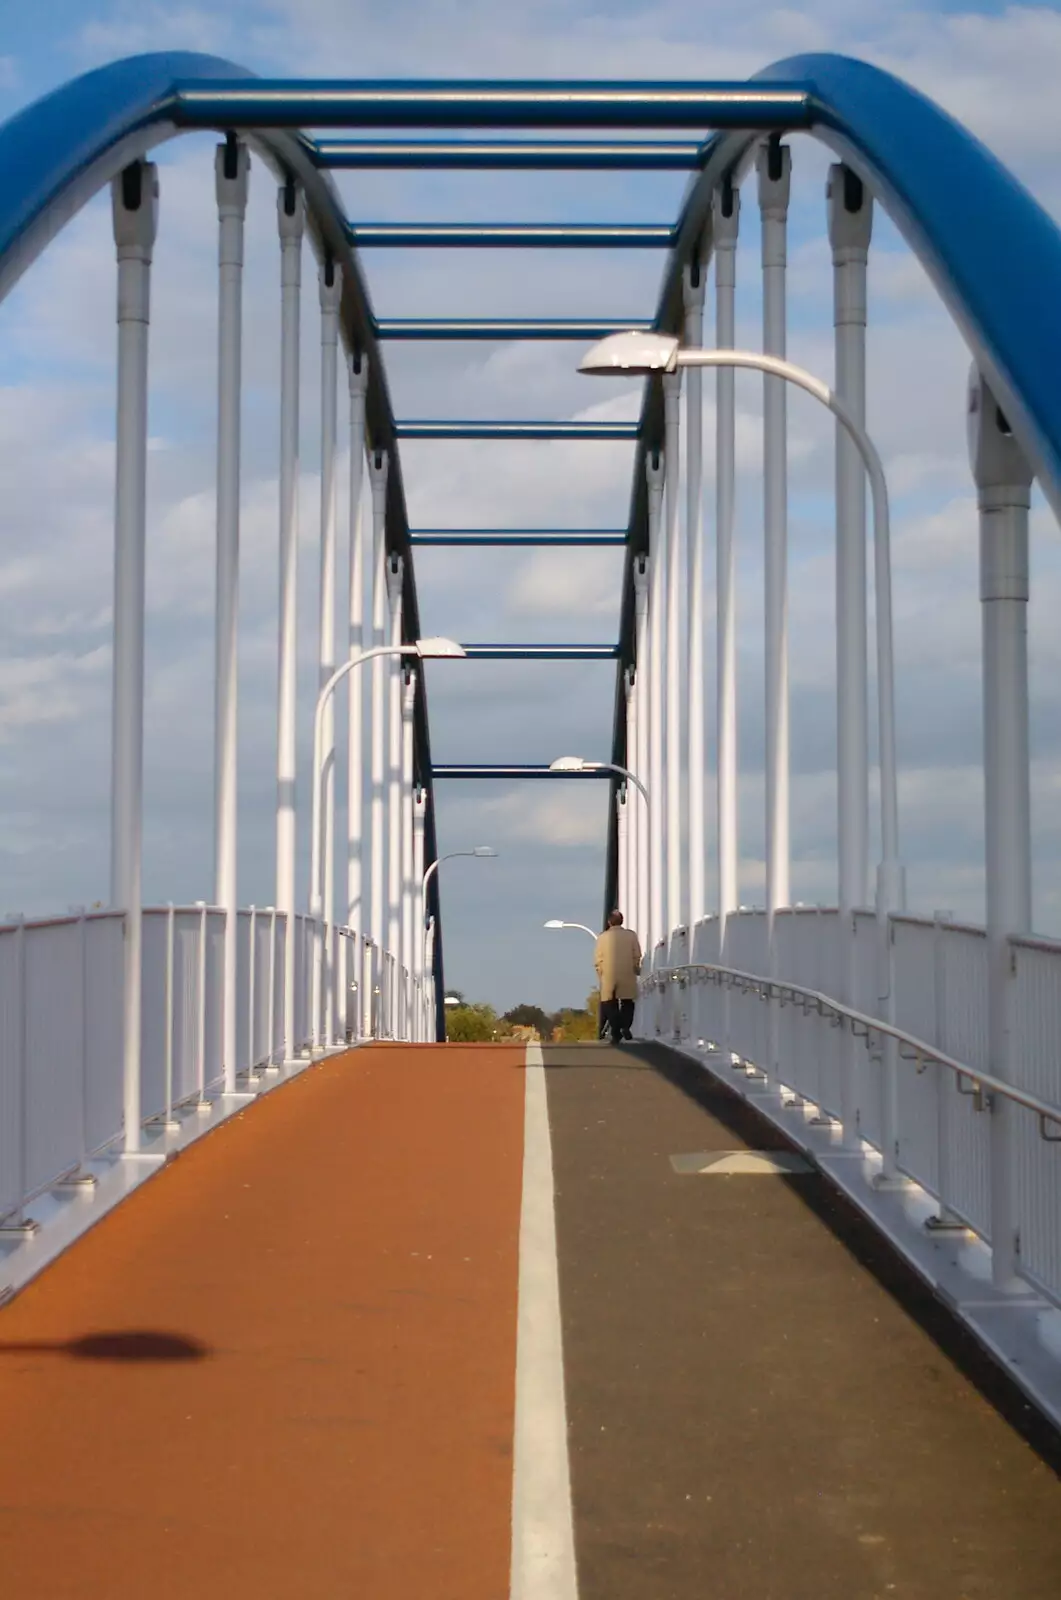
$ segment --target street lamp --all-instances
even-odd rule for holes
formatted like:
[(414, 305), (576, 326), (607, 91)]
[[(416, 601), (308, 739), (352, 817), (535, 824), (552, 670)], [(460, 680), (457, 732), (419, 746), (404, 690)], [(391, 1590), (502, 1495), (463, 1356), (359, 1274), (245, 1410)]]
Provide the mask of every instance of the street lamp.
[(821, 381), (805, 370), (783, 359), (755, 352), (682, 348), (677, 337), (649, 330), (612, 334), (594, 344), (579, 365), (579, 372), (595, 376), (671, 374), (683, 367), (730, 367), (757, 370), (793, 384), (819, 400), (840, 422), (860, 453), (869, 479), (873, 515), (875, 580), (882, 857), (879, 870), (878, 899), (882, 912), (899, 909), (903, 900), (902, 875), (898, 852), (898, 820), (889, 511), (887, 489), (882, 463), (873, 442), (844, 402)]
[(559, 772), (612, 771), (634, 784), (648, 804), (649, 794), (643, 782), (629, 769), (616, 763), (607, 762), (589, 761), (577, 756), (569, 756), (559, 758), (550, 763), (550, 770)]
[(429, 865), (422, 879), (421, 894), (421, 935), (424, 971), (428, 971), (427, 940), (428, 927), (427, 906), (427, 892), (430, 879), (438, 870), (442, 862), (459, 857), (482, 859), (497, 858), (497, 852), (490, 846), (478, 846), (471, 850), (451, 852), (437, 858)]
[(466, 653), (460, 644), (447, 638), (429, 637), (407, 644), (378, 646), (351, 657), (339, 665), (319, 691), (315, 709), (313, 739), (310, 899), (310, 915), (314, 925), (313, 1033), (315, 1043), (320, 1034), (323, 949), (321, 921), (324, 900), (322, 830), (324, 773), (323, 752), (324, 714), (329, 701), (339, 683), (354, 670), (377, 657), (415, 655), (422, 659), (463, 659)]
[(429, 881), (444, 861), (460, 857), (482, 859), (495, 859), (498, 853), (490, 846), (478, 846), (471, 850), (451, 852), (437, 858), (427, 868), (422, 881), (422, 921), (426, 932), (427, 918), (427, 892)]
[(586, 932), (595, 942), (598, 936), (596, 932), (587, 926), (576, 922), (568, 922), (556, 919), (552, 919), (545, 922), (543, 926), (547, 929), (566, 929), (570, 928), (579, 929)]

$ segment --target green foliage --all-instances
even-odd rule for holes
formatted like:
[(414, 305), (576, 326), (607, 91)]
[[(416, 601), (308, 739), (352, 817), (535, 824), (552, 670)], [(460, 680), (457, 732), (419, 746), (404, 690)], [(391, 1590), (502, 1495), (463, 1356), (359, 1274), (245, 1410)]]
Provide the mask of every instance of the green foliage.
[(452, 1042), (488, 1042), (495, 1037), (498, 1021), (494, 1008), (486, 1004), (466, 1004), (446, 1008), (447, 1041)]
[(537, 1029), (540, 1039), (548, 1039), (551, 1033), (552, 1019), (541, 1007), (531, 1004), (521, 1004), (512, 1008), (503, 1015), (502, 1021), (514, 1026), (531, 1027)]
[(595, 990), (587, 999), (586, 1009), (565, 1008), (555, 1015), (553, 1037), (564, 1042), (593, 1041), (597, 1039), (599, 1034), (599, 993)]

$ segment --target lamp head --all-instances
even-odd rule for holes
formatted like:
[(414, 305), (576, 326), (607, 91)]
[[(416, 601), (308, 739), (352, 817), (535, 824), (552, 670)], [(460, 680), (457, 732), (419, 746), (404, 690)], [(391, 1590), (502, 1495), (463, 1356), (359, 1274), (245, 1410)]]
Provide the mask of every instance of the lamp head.
[(679, 340), (673, 336), (649, 330), (645, 331), (629, 331), (612, 334), (594, 344), (583, 358), (578, 370), (584, 374), (601, 376), (623, 374), (646, 376), (659, 372), (670, 373), (676, 370), (678, 363)]
[(416, 644), (416, 652), (421, 659), (461, 659), (466, 657), (466, 652), (460, 644), (450, 639), (442, 637), (431, 637), (418, 640)]
[(447, 995), (444, 998), (444, 1006), (451, 1007), (459, 1006), (461, 1003), (457, 996)]
[(558, 919), (550, 919), (543, 924), (546, 929), (561, 929), (564, 927), (564, 923)]
[(473, 848), (472, 855), (477, 858), (496, 858), (497, 853), (492, 847), (486, 846), (480, 846)]
[(564, 756), (551, 762), (549, 770), (560, 772), (568, 771), (575, 772), (586, 770), (587, 764), (583, 758), (575, 756)]

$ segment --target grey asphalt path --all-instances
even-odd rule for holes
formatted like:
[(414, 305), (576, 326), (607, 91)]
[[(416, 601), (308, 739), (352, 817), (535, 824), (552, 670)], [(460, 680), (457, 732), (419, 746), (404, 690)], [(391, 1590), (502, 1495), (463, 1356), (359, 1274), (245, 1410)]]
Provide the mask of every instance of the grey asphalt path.
[(1022, 1600), (1056, 1600), (1061, 1593), (1061, 1440), (843, 1198), (821, 1176), (697, 1176), (675, 1172), (670, 1157), (700, 1151), (788, 1148), (779, 1134), (703, 1070), (664, 1048), (586, 1046), (545, 1048), (553, 1155), (575, 1527), (581, 1600)]

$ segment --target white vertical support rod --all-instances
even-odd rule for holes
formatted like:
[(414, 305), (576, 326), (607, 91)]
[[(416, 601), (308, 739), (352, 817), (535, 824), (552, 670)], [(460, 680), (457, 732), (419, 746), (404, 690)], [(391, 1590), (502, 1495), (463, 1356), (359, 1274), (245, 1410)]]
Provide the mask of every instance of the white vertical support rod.
[[(839, 901), (842, 912), (865, 904), (867, 895), (868, 845), (867, 586), (865, 519), (865, 473), (854, 443), (839, 423), (836, 432), (836, 500), (837, 534), (836, 621), (837, 632), (839, 831)], [(867, 261), (872, 229), (872, 198), (854, 173), (840, 164), (830, 167), (827, 189), (829, 233), (834, 267), (835, 391), (859, 424), (865, 426), (865, 347), (867, 312)]]
[[(349, 539), (348, 656), (360, 655), (364, 649), (365, 545), (362, 499), (365, 458), (365, 401), (367, 389), (368, 357), (355, 351), (349, 359)], [(347, 867), (347, 924), (357, 936), (363, 936), (367, 930), (363, 881), (364, 737), (363, 716), (365, 687), (362, 675), (352, 674), (348, 680)]]
[(402, 703), (401, 810), (401, 842), (402, 846), (400, 936), (401, 963), (405, 974), (402, 980), (403, 1012), (403, 1038), (412, 1039), (414, 947), (420, 941), (415, 937), (419, 895), (414, 895), (414, 849), (413, 722), (417, 688), (416, 672), (406, 668)]
[[(633, 770), (650, 792), (649, 729), (651, 710), (649, 702), (650, 679), (648, 625), (648, 558), (641, 556), (634, 561), (636, 662), (635, 695), (637, 708), (636, 745)], [(649, 867), (652, 805), (635, 785), (634, 800), (638, 821), (635, 834), (636, 848), (636, 888), (637, 920), (635, 928), (647, 951), (651, 952), (650, 932), (651, 922)]]
[(665, 516), (667, 525), (665, 726), (666, 806), (666, 930), (669, 935), (683, 923), (682, 866), (682, 708), (681, 636), (683, 567), (682, 558), (682, 524), (680, 514), (680, 428), (681, 372), (663, 375), (665, 418)]
[[(399, 657), (386, 660), (388, 672), (386, 718), (387, 722), (387, 832), (388, 838), (386, 951), (392, 957), (388, 1018), (391, 1037), (397, 1037), (399, 984), (401, 893), (401, 773), (402, 751), (402, 686), (403, 668)], [(388, 558), (387, 577), (389, 608), (389, 644), (399, 646), (402, 641), (402, 612), (403, 560), (395, 555)]]
[(158, 181), (155, 165), (136, 161), (115, 178), (112, 185), (112, 217), (117, 256), (117, 322), (118, 328), (112, 724), (111, 859), (111, 903), (125, 911), (123, 983), (123, 1105), (125, 1150), (135, 1153), (141, 1145), (142, 871), (142, 832), (147, 421), (148, 417), (148, 347), (152, 250), (157, 231)]
[[(374, 966), (379, 965), (384, 941), (384, 908), (386, 845), (384, 794), (386, 748), (386, 658), (376, 656), (371, 665), (370, 689), (369, 904), (368, 933), (375, 951)], [(371, 625), (371, 646), (374, 650), (386, 644), (387, 594), (386, 561), (386, 507), (389, 457), (386, 452), (376, 451), (370, 456), (369, 469), (372, 497), (373, 529)]]
[(297, 576), (299, 447), (299, 397), (301, 250), (304, 225), (304, 204), (301, 192), (293, 182), (281, 186), (278, 193), (278, 225), (281, 248), (281, 382), (279, 522), (278, 737), (277, 748), (276, 907), (285, 916), (284, 1005), (284, 1057), (294, 1058), (298, 1043), (296, 1036), (296, 782)]
[[(336, 666), (335, 628), (336, 612), (336, 461), (339, 318), (342, 294), (342, 275), (329, 253), (322, 261), (318, 277), (321, 318), (321, 460), (319, 686), (327, 682)], [(334, 822), (335, 816), (335, 720), (334, 699), (329, 697), (325, 713), (323, 748), (324, 775), (323, 838), (323, 865), (324, 891), (322, 909), (323, 1041), (326, 1047), (335, 1041), (335, 982), (333, 936), (335, 905)]]
[[(764, 525), (766, 777), (766, 844), (767, 910), (771, 925), (776, 909), (790, 904), (789, 708), (787, 558), (787, 385), (783, 379), (764, 375)], [(758, 197), (762, 217), (763, 352), (786, 358), (786, 305), (787, 219), (790, 190), (791, 157), (789, 148), (772, 139), (758, 149)], [(858, 462), (860, 478), (864, 486), (864, 467)]]
[[(734, 370), (719, 367), (716, 382), (716, 526), (717, 758), (716, 762), (718, 850), (719, 960), (725, 962), (727, 921), (738, 905), (736, 610), (734, 531), (735, 489), (735, 429)], [(714, 196), (712, 221), (716, 282), (716, 346), (721, 349), (734, 348), (736, 262), (740, 201), (739, 192), (727, 182)]]
[[(687, 859), (689, 948), (691, 961), (693, 929), (706, 912), (705, 711), (704, 684), (704, 539), (702, 464), (703, 450), (703, 369), (689, 368), (686, 377), (687, 464), (686, 485), (687, 586), (688, 596), (688, 686), (687, 709), (688, 813)], [(707, 268), (699, 257), (683, 270), (684, 335), (687, 347), (702, 347)]]
[[(970, 382), (968, 408), (970, 457), (978, 493), (982, 617), (988, 1023), (991, 1071), (1002, 1080), (1011, 1080), (1010, 1037), (1011, 937), (1030, 932), (1032, 915), (1027, 608), (1029, 593), (1029, 512), (1032, 471), (986, 380), (974, 371)], [(997, 1288), (1010, 1291), (1025, 1287), (1017, 1277), (1020, 1255), (1015, 1175), (1013, 1107), (1002, 1095), (992, 1097), (991, 1146), (991, 1231), (993, 1280)]]
[(626, 908), (624, 915), (629, 917), (629, 817), (628, 792), (626, 783), (621, 783), (617, 786), (615, 795), (617, 836), (618, 879), (617, 906), (621, 909)]
[[(765, 833), (768, 974), (777, 976), (776, 910), (790, 903), (790, 749), (789, 722), (787, 552), (787, 386), (783, 379), (764, 375), (764, 547)], [(785, 359), (787, 339), (786, 314), (787, 220), (790, 191), (791, 156), (789, 148), (773, 137), (758, 148), (757, 163), (763, 285), (763, 352)], [(779, 1070), (779, 1015), (777, 1002), (770, 1003), (767, 1072), (775, 1078)]]
[(425, 987), (424, 953), (424, 922), (420, 897), (415, 887), (423, 882), (425, 849), (426, 790), (419, 786), (415, 791), (413, 803), (413, 865), (412, 869), (413, 901), (411, 913), (411, 924), (414, 930), (412, 945), (413, 970), (415, 975), (417, 1002), (415, 1040), (419, 1042), (426, 1038), (424, 1002)]
[[(640, 911), (637, 901), (637, 841), (642, 822), (642, 816), (635, 797), (638, 793), (635, 785), (627, 789), (625, 809), (627, 816), (625, 853), (621, 855), (623, 881), (619, 903), (627, 925), (636, 929), (640, 924)], [(635, 667), (629, 666), (625, 675), (626, 717), (625, 755), (627, 767), (637, 774), (636, 757), (639, 717), (639, 709)]]
[(662, 515), (664, 464), (662, 453), (649, 451), (647, 457), (649, 560), (650, 591), (648, 609), (650, 691), (648, 697), (650, 768), (649, 850), (651, 911), (648, 948), (653, 952), (664, 934), (664, 870), (663, 827), (666, 786), (663, 752), (664, 715), (664, 646), (666, 634), (665, 592), (666, 558), (666, 530)]
[(218, 419), (217, 448), (215, 683), (215, 870), (214, 901), (225, 913), (222, 1050), (225, 1093), (233, 1093), (236, 1085), (237, 1000), (237, 912), (238, 602), (240, 503), (242, 309), (244, 227), (248, 195), (250, 159), (246, 146), (232, 134), (215, 153), (215, 180), (219, 222)]
[[(838, 886), (842, 951), (842, 998), (851, 1005), (855, 999), (855, 949), (854, 914), (867, 900), (869, 805), (868, 780), (867, 575), (865, 524), (866, 479), (857, 449), (844, 428), (836, 429), (836, 621), (837, 643)], [(867, 260), (872, 228), (872, 200), (858, 176), (839, 163), (830, 168), (827, 186), (828, 224), (834, 271), (835, 391), (861, 427), (865, 422), (865, 361)], [(841, 1049), (841, 1120), (845, 1148), (858, 1147), (858, 1088), (862, 1054), (856, 1041), (845, 1034)]]

